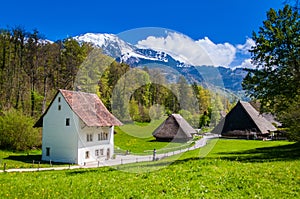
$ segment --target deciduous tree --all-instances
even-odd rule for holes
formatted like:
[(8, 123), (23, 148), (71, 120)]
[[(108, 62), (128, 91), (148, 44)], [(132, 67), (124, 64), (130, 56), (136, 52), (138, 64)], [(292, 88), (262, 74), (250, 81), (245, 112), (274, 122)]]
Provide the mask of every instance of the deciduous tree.
[[(264, 112), (268, 111), (276, 113), (279, 117), (285, 115), (284, 121), (297, 119), (291, 115), (280, 114), (288, 110), (292, 110), (298, 106), (300, 102), (298, 101), (300, 93), (300, 21), (300, 17), (297, 10), (293, 10), (290, 6), (286, 5), (284, 8), (277, 11), (270, 9), (267, 14), (267, 19), (263, 22), (263, 26), (259, 29), (258, 33), (253, 32), (253, 39), (256, 44), (250, 51), (252, 54), (252, 59), (257, 68), (248, 70), (248, 74), (243, 82), (243, 87), (247, 92), (249, 96), (260, 100), (262, 106), (260, 110)], [(300, 125), (292, 127), (299, 129), (297, 130), (300, 134)], [(299, 117), (296, 123), (300, 124)]]

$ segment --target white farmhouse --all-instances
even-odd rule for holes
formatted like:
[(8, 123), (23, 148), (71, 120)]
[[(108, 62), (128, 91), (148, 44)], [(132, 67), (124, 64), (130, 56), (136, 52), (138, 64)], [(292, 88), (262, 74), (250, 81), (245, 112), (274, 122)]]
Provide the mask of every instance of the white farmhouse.
[(122, 123), (109, 112), (96, 94), (81, 92), (77, 91), (59, 90), (54, 98), (48, 108), (35, 125), (35, 127), (43, 127), (42, 134), (42, 160), (49, 161), (71, 163), (82, 165), (89, 162), (112, 158), (114, 151), (114, 126), (122, 125)]

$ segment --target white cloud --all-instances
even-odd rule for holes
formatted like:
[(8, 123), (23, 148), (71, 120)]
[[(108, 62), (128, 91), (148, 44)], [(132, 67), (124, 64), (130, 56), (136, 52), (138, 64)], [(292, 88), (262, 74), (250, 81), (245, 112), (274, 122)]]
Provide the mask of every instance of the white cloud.
[(201, 65), (220, 66), (224, 66), (229, 67), (230, 63), (235, 59), (236, 49), (234, 46), (228, 43), (221, 44), (217, 44), (213, 43), (210, 39), (206, 37), (197, 41), (195, 41), (188, 37), (182, 34), (177, 33), (169, 32), (167, 37), (158, 37), (150, 36), (146, 39), (138, 42), (137, 46), (141, 48), (149, 48), (153, 49), (157, 51), (163, 51), (171, 55), (171, 56), (179, 61), (192, 65)]
[(212, 60), (215, 66), (229, 66), (235, 58), (236, 50), (236, 48), (232, 45), (228, 43), (220, 44), (216, 44), (212, 42), (209, 38), (205, 37), (206, 38), (196, 41), (196, 43), (207, 51), (208, 55)]
[(249, 38), (248, 37), (245, 43), (246, 44), (240, 44), (235, 47), (239, 50), (237, 51), (239, 51), (244, 54), (250, 54), (249, 49), (250, 51), (251, 47), (255, 46), (255, 41), (253, 39)]
[(241, 64), (240, 66), (237, 66), (237, 68), (250, 68), (255, 69), (256, 67), (251, 63), (251, 59), (245, 59)]
[(244, 44), (233, 45), (229, 43), (225, 43), (217, 44), (212, 41), (207, 37), (197, 40), (198, 41), (193, 40), (187, 36), (180, 33), (168, 32), (166, 37), (158, 37), (150, 36), (146, 39), (138, 42), (137, 47), (142, 48), (150, 48), (157, 51), (162, 51), (167, 53), (177, 60), (186, 64), (198, 66), (204, 65), (215, 66), (221, 66), (233, 68), (256, 68), (251, 62), (249, 50), (250, 50), (252, 46), (256, 46), (254, 40), (250, 38), (247, 38)]

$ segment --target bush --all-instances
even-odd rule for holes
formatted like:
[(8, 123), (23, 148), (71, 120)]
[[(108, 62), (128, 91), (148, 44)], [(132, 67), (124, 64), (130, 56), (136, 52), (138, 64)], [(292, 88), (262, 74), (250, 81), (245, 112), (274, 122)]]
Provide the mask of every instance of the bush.
[(3, 111), (0, 117), (0, 148), (4, 149), (13, 150), (25, 150), (30, 149), (36, 146), (40, 146), (41, 143), (38, 129), (33, 128), (34, 120), (30, 117), (28, 117), (21, 112), (13, 109), (7, 111)]
[(290, 101), (283, 111), (280, 112), (279, 117), (280, 120), (286, 128), (288, 139), (291, 141), (300, 141), (300, 100), (300, 96), (298, 96), (295, 98), (290, 100)]

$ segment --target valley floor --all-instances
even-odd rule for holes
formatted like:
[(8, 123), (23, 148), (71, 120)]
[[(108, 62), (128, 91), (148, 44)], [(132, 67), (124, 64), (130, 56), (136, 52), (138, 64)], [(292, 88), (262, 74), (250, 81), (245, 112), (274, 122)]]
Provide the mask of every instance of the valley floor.
[(259, 141), (212, 139), (205, 147), (188, 151), (184, 153), (164, 158), (158, 161), (144, 162), (89, 169), (77, 169), (57, 171), (29, 172), (10, 172), (0, 173), (0, 198), (273, 198), (300, 198), (300, 143), (296, 143), (284, 141)]

